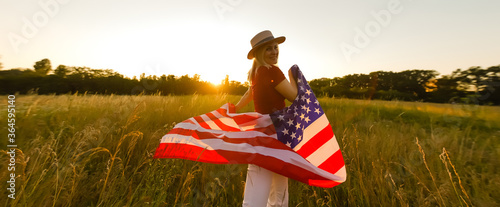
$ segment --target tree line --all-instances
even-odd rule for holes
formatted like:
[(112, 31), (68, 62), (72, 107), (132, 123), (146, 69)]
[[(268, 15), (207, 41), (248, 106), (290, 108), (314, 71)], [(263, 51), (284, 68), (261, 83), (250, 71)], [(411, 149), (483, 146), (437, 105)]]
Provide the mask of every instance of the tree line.
[[(444, 103), (463, 103), (489, 105), (500, 105), (500, 65), (484, 69), (480, 67), (471, 67), (465, 70), (457, 69), (450, 74), (438, 77), (439, 73), (434, 70), (408, 70), (397, 72), (378, 71), (367, 74), (352, 74), (341, 77), (316, 79), (308, 81), (316, 96), (323, 96), (341, 98), (417, 101)], [(93, 69), (86, 67), (80, 67), (60, 65), (53, 70), (49, 59), (44, 59), (35, 63), (32, 69), (20, 69), (0, 70), (0, 94), (11, 94), (15, 93), (26, 94), (32, 93), (47, 94), (87, 93), (129, 95), (144, 94), (179, 95), (202, 94), (211, 94), (224, 93), (238, 95), (244, 94), (248, 87), (248, 82), (243, 83), (229, 80), (227, 75), (218, 87), (203, 80), (196, 74), (191, 77), (187, 75), (178, 77), (173, 75), (163, 75), (159, 76), (142, 74), (139, 78), (128, 78), (110, 69)]]

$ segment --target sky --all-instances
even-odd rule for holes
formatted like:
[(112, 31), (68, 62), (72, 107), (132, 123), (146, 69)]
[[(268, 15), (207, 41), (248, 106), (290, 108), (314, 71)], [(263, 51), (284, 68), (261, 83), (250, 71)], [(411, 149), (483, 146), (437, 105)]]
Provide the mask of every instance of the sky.
[(230, 80), (245, 82), (252, 61), (245, 58), (251, 48), (250, 39), (261, 30), (270, 30), (276, 36), (286, 36), (286, 40), (280, 47), (279, 66), (285, 75), (292, 65), (297, 64), (308, 79), (341, 77), (350, 74), (367, 74), (374, 71), (400, 71), (413, 69), (436, 70), (442, 75), (446, 75), (459, 68), (464, 69), (474, 66), (486, 68), (500, 64), (500, 11), (500, 0), (355, 0), (349, 1), (331, 0), (303, 1), (295, 0), (276, 0), (272, 1), (258, 0), (142, 0), (26, 0), (22, 1), (0, 0), (0, 60), (4, 70), (14, 68), (32, 68), (35, 62), (45, 58), (50, 59), (54, 70), (58, 65), (89, 67), (95, 69), (111, 69), (126, 76), (173, 74), (177, 76), (199, 74), (201, 79), (218, 84), (228, 75)]

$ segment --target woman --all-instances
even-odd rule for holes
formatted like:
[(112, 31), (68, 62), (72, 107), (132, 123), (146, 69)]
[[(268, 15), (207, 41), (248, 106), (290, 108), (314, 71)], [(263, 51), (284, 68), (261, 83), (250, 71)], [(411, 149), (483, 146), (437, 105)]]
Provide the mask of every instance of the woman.
[[(254, 100), (255, 111), (264, 114), (269, 114), (285, 107), (285, 99), (293, 102), (297, 95), (297, 85), (290, 70), (288, 71), (290, 83), (281, 71), (277, 66), (279, 51), (278, 45), (284, 42), (286, 38), (282, 36), (275, 38), (270, 31), (266, 30), (254, 36), (250, 41), (252, 48), (249, 52), (247, 58), (253, 60), (253, 64), (248, 74), (248, 79), (251, 86), (235, 106), (236, 111), (247, 105), (250, 101)], [(249, 164), (245, 187), (243, 206), (261, 207), (262, 206), (288, 206), (288, 178), (255, 165)]]

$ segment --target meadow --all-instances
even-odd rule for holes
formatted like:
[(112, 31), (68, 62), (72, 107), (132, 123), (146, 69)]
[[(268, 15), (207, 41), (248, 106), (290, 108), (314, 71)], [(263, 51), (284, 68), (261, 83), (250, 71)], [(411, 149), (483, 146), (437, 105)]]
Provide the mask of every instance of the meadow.
[[(16, 200), (9, 199), (6, 182), (9, 178), (7, 167), (9, 156), (4, 147), (8, 145), (7, 134), (7, 96), (1, 96), (0, 101), (2, 124), (0, 128), (0, 179), (3, 184), (0, 205), (7, 206), (241, 206), (247, 165), (216, 165), (176, 159), (152, 159), (153, 154), (161, 139), (175, 124), (193, 116), (212, 111), (227, 102), (235, 103), (239, 100), (238, 96), (215, 95), (167, 96), (130, 96), (76, 94), (72, 95), (18, 95), (15, 100), (16, 118)], [(319, 98), (320, 103), (332, 125), (344, 157), (347, 171), (347, 182), (333, 188), (312, 187), (293, 180), (289, 182), (290, 206), (500, 206), (500, 107), (389, 101), (380, 101)], [(249, 106), (244, 111), (251, 111), (253, 107)]]

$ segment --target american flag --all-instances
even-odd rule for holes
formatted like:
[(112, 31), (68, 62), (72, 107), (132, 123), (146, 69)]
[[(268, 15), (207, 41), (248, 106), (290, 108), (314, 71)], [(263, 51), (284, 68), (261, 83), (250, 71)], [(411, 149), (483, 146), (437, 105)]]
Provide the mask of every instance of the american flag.
[(178, 158), (202, 162), (221, 164), (255, 164), (269, 170), (312, 186), (325, 187), (334, 187), (346, 180), (346, 172), (343, 157), (330, 124), (319, 103), (299, 68), (295, 65), (291, 67), (299, 89), (297, 97), (291, 105), (283, 109), (267, 115), (260, 114), (255, 112), (241, 113), (234, 113), (234, 105), (228, 103), (214, 111), (188, 119), (178, 124), (167, 134), (163, 136), (154, 156), (156, 158)]

